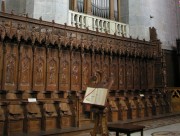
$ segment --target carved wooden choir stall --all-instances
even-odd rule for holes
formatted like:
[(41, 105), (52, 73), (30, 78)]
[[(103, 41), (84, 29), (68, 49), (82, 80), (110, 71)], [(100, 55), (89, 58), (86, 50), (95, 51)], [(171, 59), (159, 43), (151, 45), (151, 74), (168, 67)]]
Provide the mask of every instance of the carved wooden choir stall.
[[(149, 41), (135, 39), (100, 33), (98, 31), (94, 32), (87, 29), (83, 30), (76, 27), (71, 27), (64, 25), (60, 25), (53, 22), (47, 22), (26, 17), (22, 17), (10, 14), (0, 13), (0, 135), (19, 133), (27, 133), (45, 131), (75, 127), (76, 128), (83, 127), (90, 124), (94, 119), (90, 106), (82, 104), (82, 101), (91, 76), (98, 70), (103, 71), (102, 81), (106, 81), (112, 74), (114, 82), (109, 92), (108, 105), (108, 121), (113, 122), (130, 119), (134, 119), (155, 116), (159, 114), (165, 114), (170, 111), (166, 94), (162, 94), (166, 84), (165, 75), (165, 68), (163, 57), (163, 53), (161, 49), (161, 44), (157, 37), (155, 28), (150, 28), (151, 40)], [(28, 98), (36, 98), (36, 102), (29, 102)]]

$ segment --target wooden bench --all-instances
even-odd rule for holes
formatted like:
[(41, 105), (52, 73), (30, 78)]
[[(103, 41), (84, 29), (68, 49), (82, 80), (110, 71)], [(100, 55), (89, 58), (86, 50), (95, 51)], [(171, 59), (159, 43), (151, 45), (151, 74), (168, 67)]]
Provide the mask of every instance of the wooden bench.
[(108, 126), (108, 130), (111, 131), (112, 131), (116, 132), (116, 136), (119, 136), (119, 133), (124, 133), (128, 135), (126, 136), (130, 136), (131, 133), (137, 132), (141, 132), (141, 136), (143, 136), (143, 129), (146, 127), (144, 126), (137, 125), (127, 124), (109, 124)]

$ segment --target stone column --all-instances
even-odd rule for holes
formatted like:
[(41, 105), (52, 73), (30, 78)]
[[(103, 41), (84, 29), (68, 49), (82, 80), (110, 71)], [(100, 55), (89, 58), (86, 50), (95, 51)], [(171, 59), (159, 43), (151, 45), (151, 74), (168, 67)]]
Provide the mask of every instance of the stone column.
[(91, 0), (84, 0), (84, 12), (87, 14), (92, 15), (92, 11), (91, 8), (92, 8), (91, 4)]
[(108, 19), (114, 20), (114, 0), (110, 0), (109, 3), (110, 7), (109, 5), (110, 9), (110, 18)]
[(77, 0), (72, 0), (72, 10), (74, 11), (78, 11), (77, 4)]
[(121, 0), (119, 0), (117, 1), (117, 5), (118, 17), (118, 21), (121, 22)]

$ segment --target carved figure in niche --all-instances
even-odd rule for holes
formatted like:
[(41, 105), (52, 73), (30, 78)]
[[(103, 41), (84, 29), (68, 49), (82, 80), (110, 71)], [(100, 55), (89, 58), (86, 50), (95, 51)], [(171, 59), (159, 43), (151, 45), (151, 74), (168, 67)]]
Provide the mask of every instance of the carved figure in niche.
[(56, 82), (55, 78), (56, 72), (56, 66), (55, 61), (52, 60), (50, 63), (49, 72), (49, 83), (51, 84), (55, 84)]
[(127, 84), (130, 85), (131, 85), (132, 81), (131, 83), (132, 75), (132, 67), (130, 66), (128, 66), (127, 71)]
[(89, 64), (86, 62), (83, 67), (83, 76), (84, 80), (83, 81), (84, 85), (87, 85), (89, 77), (89, 71), (88, 67), (89, 69)]
[(123, 77), (124, 79), (123, 73), (123, 69), (124, 69), (122, 65), (119, 69), (119, 84), (122, 85), (123, 85)]
[(15, 62), (15, 58), (14, 60), (13, 56), (11, 56), (7, 59), (6, 72), (6, 83), (13, 84), (14, 82), (14, 74)]
[(94, 74), (95, 72), (100, 70), (99, 67), (98, 63), (95, 63), (94, 68)]
[(36, 84), (43, 84), (43, 61), (40, 59), (39, 59), (37, 64), (36, 67)]
[(72, 74), (74, 81), (74, 83), (78, 83), (79, 81), (78, 82), (79, 74), (79, 63), (76, 61), (73, 65), (72, 70)]
[(140, 82), (138, 81), (139, 75), (138, 68), (139, 67), (135, 66), (134, 71), (134, 75), (135, 81), (134, 79), (136, 85), (137, 84)]
[(27, 57), (27, 56), (22, 60), (21, 71), (21, 83), (24, 84), (28, 83), (29, 81), (29, 73), (30, 65), (30, 61)]
[(68, 63), (65, 59), (62, 64), (62, 69), (61, 67), (62, 71), (61, 78), (62, 83), (67, 83), (68, 81), (67, 82), (68, 78), (67, 80), (68, 70), (69, 64)]
[(107, 76), (108, 72), (108, 66), (105, 64), (102, 69), (103, 69), (103, 74), (104, 72), (102, 79), (103, 82), (106, 82), (107, 81), (108, 75)]

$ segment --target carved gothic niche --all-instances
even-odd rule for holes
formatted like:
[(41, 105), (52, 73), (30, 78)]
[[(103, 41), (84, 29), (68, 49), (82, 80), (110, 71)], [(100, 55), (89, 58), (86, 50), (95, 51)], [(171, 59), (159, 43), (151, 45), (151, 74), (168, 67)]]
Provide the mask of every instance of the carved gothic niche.
[(18, 69), (17, 71), (18, 63), (18, 45), (16, 44), (12, 44), (6, 43), (5, 48), (6, 49), (6, 53), (4, 57), (4, 61), (3, 76), (3, 86), (2, 88), (3, 90), (14, 91), (17, 89), (17, 77), (18, 73), (17, 75)]
[(133, 73), (134, 81), (134, 89), (140, 89), (140, 71), (141, 71), (139, 63), (139, 59), (135, 59), (134, 62), (134, 73), (133, 71), (134, 75)]
[(154, 62), (153, 61), (149, 61), (147, 64), (147, 74), (148, 84), (148, 88), (153, 88), (154, 86)]
[(27, 46), (23, 45), (20, 48), (20, 58), (19, 65), (18, 82), (19, 86), (18, 84), (18, 90), (29, 91), (31, 90), (32, 80), (32, 69), (33, 55), (31, 46)]
[(2, 74), (3, 70), (2, 72), (3, 68), (3, 44), (4, 43), (0, 42), (0, 89), (2, 89), (2, 75), (3, 73)]
[(47, 71), (46, 86), (46, 90), (49, 91), (58, 91), (58, 79), (59, 61), (58, 50), (56, 49), (48, 48), (47, 55)]
[(126, 85), (127, 89), (133, 89), (133, 66), (132, 59), (131, 58), (127, 58), (126, 61), (126, 83), (127, 87)]
[(33, 72), (33, 90), (36, 91), (44, 91), (45, 89), (46, 73), (46, 49), (42, 47), (35, 47), (34, 54), (34, 65), (33, 69), (34, 67)]
[(146, 75), (147, 71), (146, 64), (145, 60), (141, 60), (140, 63), (140, 70), (141, 68), (140, 73), (141, 85), (141, 89), (146, 89), (147, 87), (147, 73)]
[(78, 52), (72, 51), (71, 60), (71, 90), (76, 91), (80, 91), (81, 89), (81, 56), (80, 52)]
[(86, 90), (86, 89), (88, 85), (91, 74), (91, 57), (90, 53), (84, 53), (82, 59), (82, 90)]
[(59, 82), (59, 90), (64, 91), (66, 91), (70, 90), (70, 51), (68, 50), (61, 50), (60, 53), (60, 64), (59, 69), (60, 67)]
[(125, 64), (125, 58), (119, 58), (119, 90), (124, 90), (126, 85), (125, 78), (125, 69), (126, 71), (125, 67), (126, 69)]
[(102, 66), (101, 62), (101, 58), (100, 54), (93, 54), (92, 57), (92, 75), (97, 71), (101, 70), (101, 64)]
[(105, 55), (104, 57), (103, 55), (102, 62), (102, 70), (103, 74), (102, 77), (102, 81), (106, 83), (110, 75), (109, 74), (109, 67), (110, 69), (109, 64), (110, 62), (109, 61), (110, 57), (109, 59), (109, 55)]
[(113, 90), (118, 90), (119, 75), (119, 68), (118, 61), (119, 61), (117, 56), (112, 56), (111, 60), (112, 59), (111, 61), (110, 59), (110, 75), (113, 75), (114, 79), (114, 82), (111, 88)]

